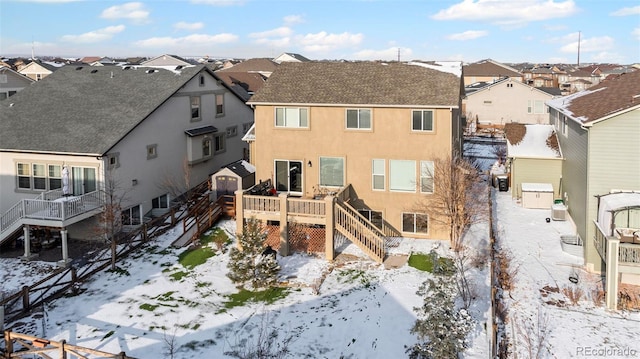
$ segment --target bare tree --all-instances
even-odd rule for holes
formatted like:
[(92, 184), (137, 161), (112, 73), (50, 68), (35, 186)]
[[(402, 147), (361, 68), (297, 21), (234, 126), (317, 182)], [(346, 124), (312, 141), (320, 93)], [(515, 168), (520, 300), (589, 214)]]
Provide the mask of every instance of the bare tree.
[(106, 174), (103, 190), (102, 188), (104, 202), (103, 206), (103, 210), (98, 216), (98, 222), (95, 228), (96, 235), (106, 241), (110, 241), (111, 255), (111, 270), (116, 270), (117, 234), (122, 230), (122, 204), (125, 199), (127, 191), (122, 188), (118, 180), (115, 179), (113, 171), (111, 171)]
[[(456, 155), (436, 158), (433, 162), (433, 168), (422, 169), (421, 178), (433, 178), (432, 194), (426, 195), (417, 205), (417, 211), (427, 214), (431, 222), (443, 226), (448, 229), (451, 246), (456, 252), (462, 249), (462, 239), (465, 232), (472, 224), (480, 222), (486, 219), (488, 211), (485, 200), (478, 200), (486, 195), (486, 191), (475, 166), (465, 159)], [(419, 184), (424, 187), (424, 183)]]
[(187, 158), (185, 157), (183, 161), (181, 176), (168, 172), (164, 174), (157, 185), (161, 189), (165, 190), (173, 199), (181, 198), (184, 203), (189, 203), (193, 196), (191, 185), (191, 167)]
[(475, 296), (475, 288), (469, 278), (469, 274), (471, 267), (471, 265), (475, 258), (469, 254), (469, 250), (467, 247), (463, 247), (460, 251), (455, 252), (453, 262), (456, 272), (455, 284), (457, 292), (463, 302), (463, 306), (466, 310), (469, 308)]
[(528, 358), (536, 359), (548, 357), (550, 352), (549, 336), (551, 333), (549, 322), (549, 318), (546, 313), (541, 313), (541, 309), (539, 307), (536, 316), (532, 318), (524, 318), (521, 320), (516, 321), (517, 335), (519, 338), (520, 348), (525, 350)]
[(174, 328), (172, 333), (171, 334), (167, 334), (165, 330), (163, 333), (163, 337), (165, 353), (166, 357), (170, 359), (174, 359), (177, 349), (177, 343), (176, 336), (177, 328)]

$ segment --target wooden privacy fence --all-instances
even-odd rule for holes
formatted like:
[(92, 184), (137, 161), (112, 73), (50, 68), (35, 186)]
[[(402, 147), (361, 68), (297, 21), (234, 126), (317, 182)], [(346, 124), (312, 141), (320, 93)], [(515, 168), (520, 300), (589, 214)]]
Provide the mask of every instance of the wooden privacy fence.
[[(31, 309), (39, 306), (50, 300), (60, 297), (69, 290), (76, 291), (79, 283), (89, 279), (92, 275), (109, 267), (112, 259), (110, 243), (106, 243), (104, 247), (80, 258), (73, 260), (68, 268), (57, 270), (45, 278), (29, 286), (25, 286), (19, 291), (0, 300), (0, 307), (4, 307), (5, 322), (10, 323), (28, 314)], [(124, 233), (117, 241), (116, 254), (116, 260), (121, 259), (139, 248), (150, 240), (161, 235), (191, 214), (190, 210), (181, 210), (181, 205), (171, 207), (170, 211), (145, 223), (140, 227), (132, 231)]]
[[(5, 352), (3, 356), (4, 359), (17, 358), (34, 358), (34, 355), (40, 358), (46, 358), (50, 359), (57, 358), (65, 359), (78, 358), (86, 359), (91, 358), (118, 359), (135, 359), (128, 356), (123, 352), (116, 354), (101, 351), (75, 345), (67, 344), (64, 340), (60, 341), (54, 341), (24, 334), (16, 333), (8, 330), (4, 332), (5, 346)], [(18, 351), (14, 351), (14, 344), (19, 344), (22, 348)]]

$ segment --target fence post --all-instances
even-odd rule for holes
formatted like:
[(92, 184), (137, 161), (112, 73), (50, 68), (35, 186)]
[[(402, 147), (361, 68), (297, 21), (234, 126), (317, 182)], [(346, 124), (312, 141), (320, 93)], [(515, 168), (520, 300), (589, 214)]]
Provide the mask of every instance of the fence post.
[(171, 213), (171, 225), (172, 227), (175, 226), (176, 219), (175, 216), (175, 210), (172, 206), (170, 213)]
[(67, 359), (67, 357), (65, 347), (66, 340), (62, 339), (60, 343), (60, 358), (63, 359)]
[(4, 333), (5, 345), (6, 357), (9, 358), (10, 358), (10, 356), (13, 352), (13, 342), (11, 338), (11, 329), (7, 329)]
[(0, 331), (4, 331), (4, 305), (0, 305)]
[(22, 290), (23, 304), (23, 312), (27, 312), (28, 311), (30, 307), (29, 292), (29, 287), (27, 286), (23, 286)]
[(148, 235), (147, 230), (148, 232), (148, 227), (147, 223), (144, 223), (142, 228), (143, 230), (143, 240), (144, 242), (148, 241)]

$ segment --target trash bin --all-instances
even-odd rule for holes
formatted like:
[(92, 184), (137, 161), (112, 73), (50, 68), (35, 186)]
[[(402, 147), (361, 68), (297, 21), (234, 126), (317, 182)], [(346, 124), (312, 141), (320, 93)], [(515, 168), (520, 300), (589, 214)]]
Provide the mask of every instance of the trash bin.
[(498, 188), (500, 192), (507, 192), (509, 188), (508, 180), (508, 176), (504, 175), (505, 176), (500, 175), (502, 176), (496, 176), (497, 181), (498, 185)]

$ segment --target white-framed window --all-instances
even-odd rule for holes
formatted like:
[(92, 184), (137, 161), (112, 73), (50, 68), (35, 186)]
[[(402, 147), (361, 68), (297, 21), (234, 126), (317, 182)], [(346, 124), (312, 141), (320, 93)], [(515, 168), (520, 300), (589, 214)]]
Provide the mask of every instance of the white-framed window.
[(372, 159), (372, 190), (385, 190), (385, 159)]
[(169, 194), (165, 194), (158, 197), (152, 199), (152, 208), (155, 209), (165, 209), (169, 208)]
[(378, 228), (381, 229), (383, 228), (383, 219), (382, 212), (380, 211), (375, 211), (368, 209), (361, 209), (357, 211)]
[(329, 187), (340, 187), (344, 186), (344, 176), (345, 172), (344, 165), (344, 158), (338, 157), (320, 157), (320, 180), (319, 185)]
[(206, 136), (202, 139), (202, 156), (203, 158), (210, 157), (212, 154), (212, 140), (210, 137)]
[(527, 105), (527, 113), (530, 114), (541, 114), (545, 113), (544, 105), (544, 101), (542, 100), (528, 100)]
[(424, 214), (416, 213), (412, 213), (402, 212), (402, 231), (409, 233), (415, 233), (428, 234), (428, 215)]
[(201, 74), (199, 77), (199, 85), (200, 87), (204, 87), (205, 85), (205, 76)]
[(201, 119), (200, 108), (200, 97), (198, 96), (191, 96), (190, 99), (191, 117), (191, 121), (198, 121)]
[(30, 165), (27, 163), (17, 163), (17, 167), (18, 187), (20, 189), (31, 189), (31, 174)]
[(236, 124), (235, 126), (231, 126), (226, 128), (226, 136), (229, 137), (233, 137), (237, 136), (238, 130), (237, 132), (238, 127)]
[(49, 190), (57, 189), (62, 188), (62, 175), (61, 168), (63, 168), (59, 165), (48, 165), (48, 174)]
[(288, 108), (275, 108), (275, 127), (300, 128), (309, 128), (308, 113), (308, 108)]
[(141, 213), (141, 209), (140, 204), (126, 209), (121, 212), (122, 216), (122, 225), (133, 226), (142, 224), (141, 217), (142, 219)]
[(151, 145), (147, 145), (147, 159), (153, 159), (157, 157), (157, 144), (153, 144)]
[(371, 113), (371, 109), (346, 109), (346, 129), (372, 129)]
[(25, 163), (16, 163), (17, 185), (17, 189), (35, 190), (42, 191), (62, 188), (62, 184), (61, 165), (51, 165), (36, 163)]
[(433, 114), (433, 110), (412, 110), (412, 131), (433, 131), (434, 129)]
[(423, 193), (434, 193), (434, 161), (420, 161), (420, 191)]
[(38, 190), (46, 190), (47, 188), (46, 171), (46, 166), (43, 164), (33, 164), (33, 189)]
[(416, 161), (412, 160), (389, 160), (389, 188), (391, 191), (412, 192), (416, 192)]
[(214, 137), (214, 153), (220, 153), (225, 151), (226, 150), (225, 143), (225, 133), (221, 133), (219, 134), (215, 134)]
[(224, 94), (217, 94), (215, 95), (216, 107), (216, 115), (217, 117), (225, 115), (224, 114)]

